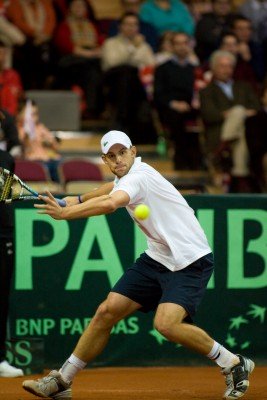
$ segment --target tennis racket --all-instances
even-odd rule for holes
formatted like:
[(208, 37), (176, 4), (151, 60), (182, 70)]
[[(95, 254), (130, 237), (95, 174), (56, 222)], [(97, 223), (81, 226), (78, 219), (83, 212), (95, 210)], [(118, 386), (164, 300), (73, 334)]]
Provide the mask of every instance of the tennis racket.
[[(9, 203), (13, 201), (24, 200), (35, 200), (40, 194), (31, 188), (26, 184), (16, 175), (8, 170), (4, 168), (0, 167), (0, 202)], [(55, 199), (61, 207), (66, 207), (66, 201), (61, 199)]]

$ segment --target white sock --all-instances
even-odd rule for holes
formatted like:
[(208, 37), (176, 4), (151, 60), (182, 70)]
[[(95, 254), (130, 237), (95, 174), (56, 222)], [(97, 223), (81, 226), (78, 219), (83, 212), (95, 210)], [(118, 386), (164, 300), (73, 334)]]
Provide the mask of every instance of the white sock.
[(240, 359), (239, 361), (239, 357), (229, 351), (221, 345), (215, 341), (210, 353), (206, 356), (217, 363), (216, 364), (223, 368), (230, 368), (239, 363)]
[(64, 381), (68, 383), (72, 382), (73, 379), (76, 374), (85, 367), (87, 363), (81, 360), (73, 354), (72, 354), (66, 362), (65, 362), (60, 370), (60, 372), (62, 376)]

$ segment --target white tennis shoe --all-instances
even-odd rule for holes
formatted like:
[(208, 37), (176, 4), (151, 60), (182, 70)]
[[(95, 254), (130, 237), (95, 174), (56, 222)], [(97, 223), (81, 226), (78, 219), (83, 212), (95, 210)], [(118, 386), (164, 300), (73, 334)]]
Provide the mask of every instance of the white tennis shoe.
[(12, 366), (5, 360), (1, 362), (0, 363), (0, 377), (20, 377), (24, 375), (23, 370)]
[(23, 388), (27, 391), (37, 396), (44, 398), (51, 398), (55, 400), (72, 400), (71, 382), (69, 383), (65, 382), (60, 372), (53, 369), (48, 375), (42, 378), (35, 380), (27, 380), (23, 382)]
[(235, 400), (241, 397), (245, 394), (248, 389), (249, 385), (249, 376), (253, 371), (255, 367), (255, 363), (251, 360), (245, 357), (238, 354), (240, 361), (239, 363), (231, 368), (226, 368), (222, 369), (222, 372), (225, 377), (225, 381), (227, 388), (224, 394), (223, 399)]

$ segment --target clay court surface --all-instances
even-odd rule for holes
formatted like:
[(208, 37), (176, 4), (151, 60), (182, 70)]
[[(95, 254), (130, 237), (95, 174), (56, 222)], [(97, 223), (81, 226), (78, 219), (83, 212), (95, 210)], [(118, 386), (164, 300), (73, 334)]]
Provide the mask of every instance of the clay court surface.
[[(191, 399), (200, 400), (206, 400), (210, 399), (214, 400), (221, 399), (225, 388), (224, 381), (219, 369), (215, 367), (157, 367), (153, 368), (107, 368), (91, 369), (83, 371), (76, 377), (73, 386), (73, 400), (169, 400), (176, 399), (187, 400)], [(36, 397), (24, 391), (21, 387), (21, 383), (26, 378), (0, 378), (0, 400), (24, 400), (37, 399)], [(257, 367), (251, 377), (251, 383), (248, 393), (241, 399), (254, 400), (262, 400), (267, 399), (267, 367)], [(27, 377), (28, 380), (32, 378), (37, 379), (39, 375)]]

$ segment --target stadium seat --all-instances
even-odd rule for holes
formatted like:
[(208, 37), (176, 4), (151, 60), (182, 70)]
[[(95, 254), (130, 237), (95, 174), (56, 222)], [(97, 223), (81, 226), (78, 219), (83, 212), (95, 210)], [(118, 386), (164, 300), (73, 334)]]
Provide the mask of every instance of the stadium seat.
[(87, 159), (76, 158), (63, 161), (58, 167), (60, 180), (61, 183), (67, 193), (80, 193), (86, 191), (86, 189), (90, 190), (92, 188), (92, 184), (95, 188), (103, 180), (103, 176), (101, 171), (98, 165), (92, 162)]
[(51, 181), (48, 170), (41, 162), (29, 160), (19, 160), (17, 159), (15, 163), (15, 174), (19, 176), (18, 177), (24, 181)]
[(29, 186), (33, 189), (42, 194), (46, 190), (48, 190), (54, 194), (58, 193), (62, 193), (63, 190), (61, 185), (57, 183), (51, 181), (50, 175), (48, 170), (45, 165), (38, 161), (16, 159), (15, 164), (15, 174)]

